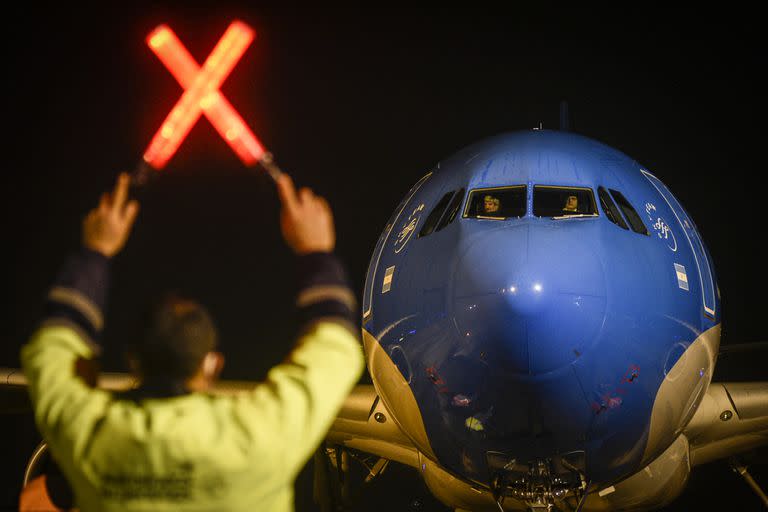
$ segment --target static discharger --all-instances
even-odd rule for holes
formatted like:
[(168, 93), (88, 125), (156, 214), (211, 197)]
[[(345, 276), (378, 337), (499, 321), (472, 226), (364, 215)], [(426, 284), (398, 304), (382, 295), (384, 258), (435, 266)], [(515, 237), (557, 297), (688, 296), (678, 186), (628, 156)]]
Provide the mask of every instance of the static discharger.
[(172, 30), (166, 25), (159, 26), (149, 34), (146, 40), (148, 45), (184, 89), (184, 93), (170, 112), (151, 141), (134, 176), (134, 183), (140, 185), (146, 182), (152, 170), (159, 171), (168, 163), (200, 116), (204, 114), (222, 137), (248, 168), (260, 164), (274, 180), (281, 174), (280, 170), (239, 114), (219, 90), (221, 86), (255, 37), (255, 32), (243, 22), (235, 21), (228, 28), (201, 67), (197, 63)]

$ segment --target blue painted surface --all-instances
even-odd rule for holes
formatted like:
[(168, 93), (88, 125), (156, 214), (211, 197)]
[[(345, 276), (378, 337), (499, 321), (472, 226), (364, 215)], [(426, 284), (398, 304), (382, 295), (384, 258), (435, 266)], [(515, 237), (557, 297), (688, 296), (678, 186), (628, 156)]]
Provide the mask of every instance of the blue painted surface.
[[(630, 157), (595, 141), (569, 133), (540, 130), (500, 135), (465, 148), (444, 161), (409, 193), (394, 213), (374, 252), (366, 281), (364, 328), (377, 338), (412, 387), (432, 446), (442, 466), (466, 479), (487, 483), (491, 476), (486, 453), (497, 451), (524, 461), (580, 450), (586, 451), (587, 475), (596, 482), (610, 482), (638, 470), (646, 442), (653, 401), (665, 374), (700, 333), (721, 322), (713, 265), (692, 221), (664, 185)], [(529, 201), (527, 216), (501, 221), (458, 217), (441, 231), (419, 238), (418, 232), (432, 208), (447, 191), (527, 184)], [(589, 187), (593, 189), (600, 216), (559, 220), (533, 217), (530, 201), (534, 185)], [(648, 230), (648, 236), (620, 228), (607, 218), (597, 199), (597, 186), (620, 191), (638, 211)], [(395, 266), (391, 289), (383, 294), (384, 270)], [(683, 290), (674, 264), (684, 266), (689, 289)]]

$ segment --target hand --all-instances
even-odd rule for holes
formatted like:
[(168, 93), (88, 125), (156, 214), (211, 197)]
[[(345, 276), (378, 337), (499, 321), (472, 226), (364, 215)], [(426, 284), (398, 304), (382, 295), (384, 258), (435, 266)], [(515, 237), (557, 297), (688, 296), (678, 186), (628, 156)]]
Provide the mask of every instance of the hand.
[(301, 255), (313, 252), (331, 252), (335, 245), (335, 232), (332, 213), (328, 204), (324, 198), (317, 196), (308, 188), (303, 188), (296, 192), (292, 179), (286, 174), (282, 174), (276, 180), (279, 197), (282, 204), (281, 219), (281, 228), (284, 239), (295, 253)]
[(83, 222), (83, 245), (92, 250), (97, 251), (108, 257), (112, 257), (122, 249), (129, 235), (139, 209), (138, 203), (134, 200), (128, 201), (128, 190), (131, 178), (125, 173), (121, 173), (116, 183), (112, 194), (103, 193), (98, 207), (90, 211)]

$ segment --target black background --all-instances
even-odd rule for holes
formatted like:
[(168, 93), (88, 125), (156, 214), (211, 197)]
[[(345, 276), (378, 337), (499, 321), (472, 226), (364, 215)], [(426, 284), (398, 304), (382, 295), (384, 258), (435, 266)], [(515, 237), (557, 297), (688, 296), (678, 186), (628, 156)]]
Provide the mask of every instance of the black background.
[[(9, 13), (3, 19), (3, 101), (5, 124), (2, 182), (3, 281), (6, 299), (0, 320), (0, 366), (18, 367), (18, 350), (33, 328), (46, 289), (67, 253), (78, 245), (80, 221), (120, 170), (131, 170), (182, 90), (144, 43), (145, 35), (159, 23), (168, 23), (200, 63), (204, 60), (231, 20), (238, 17), (255, 28), (258, 36), (221, 89), (285, 170), (329, 199), (337, 218), (338, 252), (347, 264), (357, 293), (361, 295), (368, 260), (385, 221), (407, 190), (440, 159), (479, 139), (511, 130), (558, 127), (558, 102), (568, 100), (576, 131), (624, 151), (662, 179), (689, 210), (712, 254), (723, 299), (723, 345), (760, 341), (763, 337), (765, 271), (762, 244), (768, 195), (765, 163), (765, 43), (756, 11), (556, 9), (523, 10), (514, 2), (507, 9), (321, 8), (274, 8), (219, 2), (214, 6), (162, 5), (41, 8)], [(200, 299), (216, 318), (228, 359), (224, 378), (258, 379), (289, 350), (291, 333), (292, 257), (279, 235), (277, 202), (271, 181), (244, 168), (206, 119), (199, 121), (161, 176), (140, 194), (142, 209), (130, 242), (113, 263), (114, 275), (107, 320), (105, 365), (107, 370), (123, 371), (122, 347), (140, 332), (139, 318), (146, 301), (171, 288)], [(695, 469), (688, 489), (668, 510), (709, 507), (758, 508), (759, 502), (723, 462)], [(393, 467), (358, 497), (359, 509), (442, 510), (410, 469)], [(0, 507), (11, 507), (25, 460), (36, 440), (29, 415), (17, 415), (5, 423), (4, 470)], [(725, 380), (766, 379), (766, 352), (724, 358), (716, 376)], [(312, 510), (308, 471), (298, 483), (297, 510)], [(753, 457), (756, 476), (765, 477), (765, 457)]]

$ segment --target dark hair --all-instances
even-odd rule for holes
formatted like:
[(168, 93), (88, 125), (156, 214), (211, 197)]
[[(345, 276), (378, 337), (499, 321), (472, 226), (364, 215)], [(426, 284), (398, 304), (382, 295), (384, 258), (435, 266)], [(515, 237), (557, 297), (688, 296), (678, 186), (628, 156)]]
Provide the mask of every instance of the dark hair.
[(143, 378), (153, 378), (158, 377), (183, 380), (194, 376), (205, 354), (215, 349), (218, 341), (217, 331), (209, 314), (203, 306), (194, 301), (169, 293), (154, 305), (148, 315), (146, 332), (141, 341), (133, 346), (133, 353), (137, 360)]

